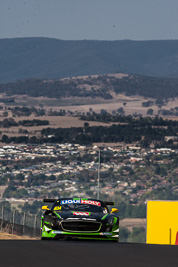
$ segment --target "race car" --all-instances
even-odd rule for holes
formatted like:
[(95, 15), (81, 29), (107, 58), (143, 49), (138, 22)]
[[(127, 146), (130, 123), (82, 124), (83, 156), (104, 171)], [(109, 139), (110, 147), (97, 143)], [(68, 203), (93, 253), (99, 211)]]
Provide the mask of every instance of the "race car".
[(83, 198), (62, 198), (58, 199), (44, 199), (43, 202), (48, 203), (53, 203), (51, 207), (45, 206), (41, 208), (45, 211), (41, 219), (41, 239), (60, 239), (64, 240), (69, 239), (88, 239), (118, 241), (119, 239), (119, 217), (113, 214), (119, 210), (112, 207), (111, 213), (106, 205), (114, 205), (114, 202), (100, 201), (102, 200)]

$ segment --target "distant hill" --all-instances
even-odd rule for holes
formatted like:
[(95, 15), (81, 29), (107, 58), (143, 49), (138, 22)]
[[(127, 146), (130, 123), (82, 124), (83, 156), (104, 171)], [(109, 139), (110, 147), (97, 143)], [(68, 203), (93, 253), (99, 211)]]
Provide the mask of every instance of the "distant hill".
[(68, 41), (46, 38), (16, 38), (12, 39), (0, 39), (0, 83), (3, 83), (30, 78), (55, 79), (82, 75), (103, 74), (121, 71), (126, 73), (130, 73), (153, 76), (174, 77), (178, 77), (178, 40), (152, 41), (132, 41), (128, 40), (118, 41), (92, 41), (87, 40), (79, 41)]
[(9, 96), (16, 95), (23, 95), (25, 94), (34, 97), (38, 97), (42, 96), (50, 98), (57, 98), (59, 99), (71, 97), (82, 97), (86, 98), (88, 97), (95, 98), (112, 99), (114, 95), (123, 94), (123, 93), (129, 96), (138, 95), (145, 97), (151, 97), (157, 99), (165, 99), (178, 97), (178, 78), (163, 78), (146, 76), (140, 75), (127, 74), (115, 73), (117, 74), (99, 75), (87, 76), (54, 80), (33, 79), (28, 79), (23, 81), (19, 81), (12, 83), (0, 84), (0, 93), (4, 93)]

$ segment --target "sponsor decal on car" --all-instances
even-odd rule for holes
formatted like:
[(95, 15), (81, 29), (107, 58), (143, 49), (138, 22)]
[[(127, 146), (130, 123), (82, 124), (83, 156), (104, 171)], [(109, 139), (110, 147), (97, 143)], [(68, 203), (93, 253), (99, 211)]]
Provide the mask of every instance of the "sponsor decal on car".
[(89, 216), (91, 214), (88, 212), (73, 212), (73, 215), (80, 215), (85, 216)]
[(62, 234), (64, 232), (62, 231), (52, 231), (52, 234)]
[(113, 234), (111, 233), (103, 232), (99, 234), (102, 235), (106, 235), (111, 236)]
[(61, 210), (62, 207), (61, 206), (57, 206), (53, 209), (56, 210)]
[(65, 199), (67, 200), (62, 200), (61, 203), (61, 205), (68, 204), (79, 204), (77, 203), (82, 204), (86, 204), (98, 206), (101, 206), (101, 203), (100, 202), (86, 199), (73, 199), (69, 200)]
[(92, 205), (101, 206), (101, 203), (96, 201), (89, 200), (85, 200), (81, 199), (81, 203), (84, 204), (88, 204)]
[(67, 204), (74, 204), (81, 203), (81, 201), (80, 200), (76, 200), (72, 199), (74, 200), (62, 200), (61, 203), (62, 205)]

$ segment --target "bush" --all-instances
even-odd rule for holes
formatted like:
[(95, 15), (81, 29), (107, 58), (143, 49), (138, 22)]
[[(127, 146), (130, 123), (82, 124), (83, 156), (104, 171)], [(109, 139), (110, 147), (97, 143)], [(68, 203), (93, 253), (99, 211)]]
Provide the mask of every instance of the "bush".
[(119, 237), (119, 241), (122, 242), (127, 242), (127, 240), (130, 234), (130, 231), (126, 228), (122, 227), (120, 228)]
[(129, 234), (128, 242), (143, 243), (147, 242), (146, 241), (146, 232), (145, 228), (141, 227), (142, 228), (138, 228), (134, 227), (130, 235)]

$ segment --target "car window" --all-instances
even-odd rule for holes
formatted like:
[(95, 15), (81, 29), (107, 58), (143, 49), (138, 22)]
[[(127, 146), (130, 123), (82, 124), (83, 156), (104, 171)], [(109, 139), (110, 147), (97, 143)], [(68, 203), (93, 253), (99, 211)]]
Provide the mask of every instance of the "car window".
[(59, 205), (57, 202), (57, 204), (53, 206), (52, 210), (57, 211), (55, 212), (60, 212), (77, 211), (89, 212), (98, 213), (108, 213), (108, 212), (107, 208), (103, 206), (99, 206), (86, 204), (74, 204), (74, 203)]

